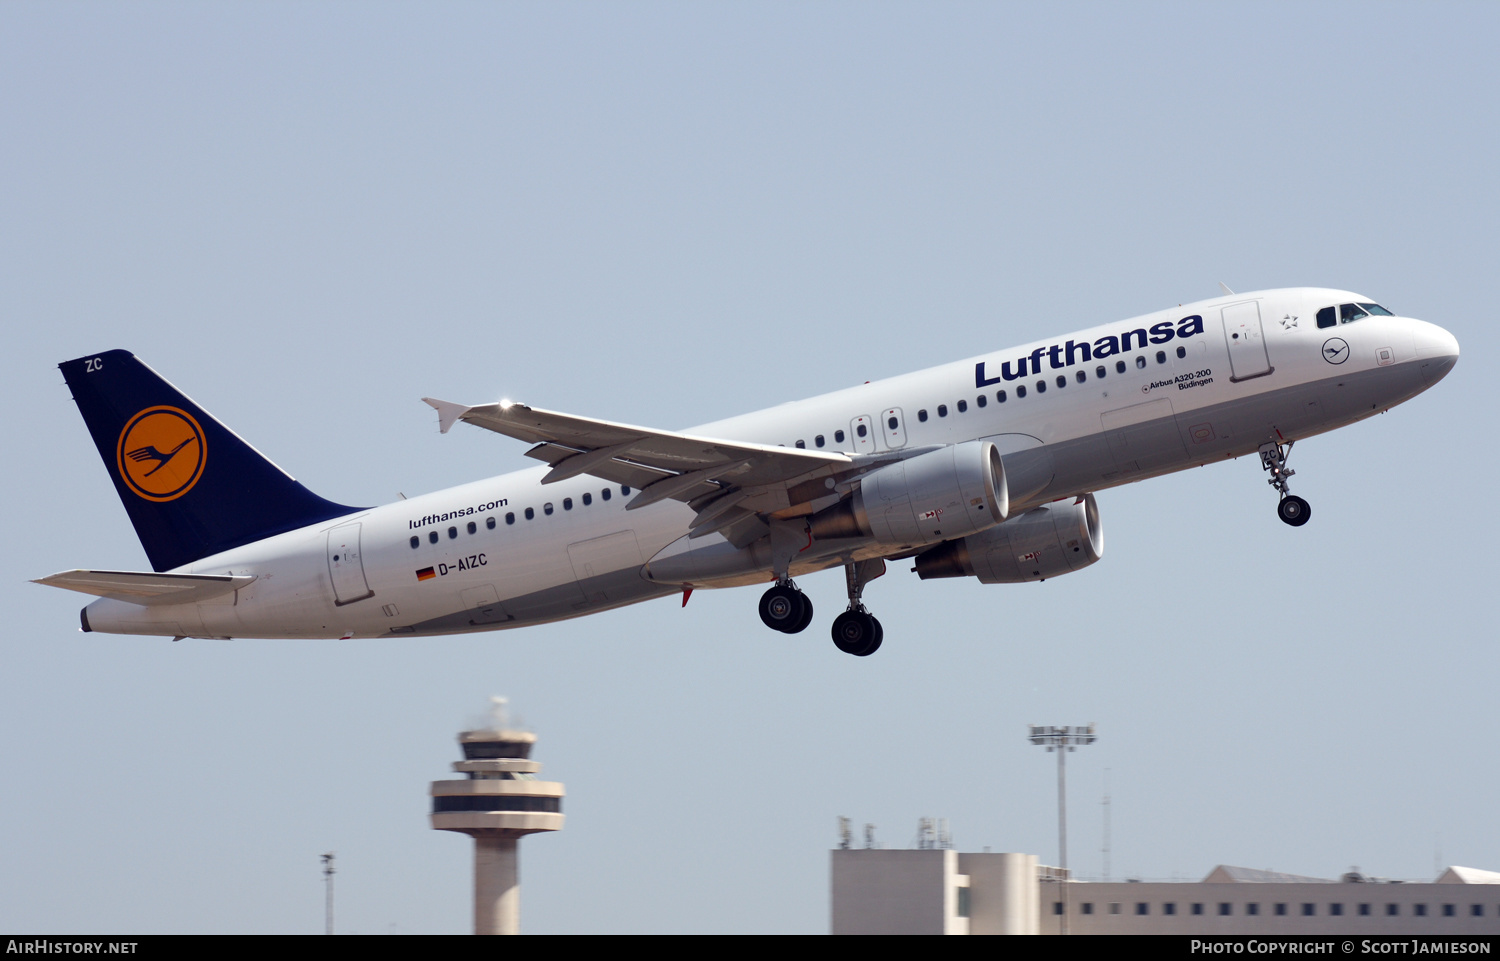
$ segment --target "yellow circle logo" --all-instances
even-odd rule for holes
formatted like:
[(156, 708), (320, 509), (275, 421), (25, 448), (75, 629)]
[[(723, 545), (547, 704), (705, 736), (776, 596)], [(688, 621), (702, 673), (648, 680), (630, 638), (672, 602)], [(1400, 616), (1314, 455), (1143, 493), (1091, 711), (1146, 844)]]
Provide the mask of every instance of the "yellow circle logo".
[(134, 492), (145, 499), (160, 502), (171, 501), (188, 492), (202, 475), (206, 458), (203, 432), (196, 420), (184, 411), (171, 406), (158, 406), (141, 411), (129, 421), (121, 433), (117, 447), (117, 462), (120, 475)]

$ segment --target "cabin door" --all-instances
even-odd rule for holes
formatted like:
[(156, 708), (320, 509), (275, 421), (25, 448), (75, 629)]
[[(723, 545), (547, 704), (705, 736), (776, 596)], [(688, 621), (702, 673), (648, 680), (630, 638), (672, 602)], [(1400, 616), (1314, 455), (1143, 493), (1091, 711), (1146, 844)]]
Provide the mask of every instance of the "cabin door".
[(337, 605), (341, 606), (373, 596), (373, 591), (369, 588), (365, 576), (360, 551), (361, 525), (354, 523), (337, 527), (329, 531), (327, 539), (328, 567)]
[(1272, 369), (1268, 357), (1261, 321), (1258, 302), (1253, 301), (1222, 308), (1222, 318), (1232, 371), (1231, 382), (1237, 382), (1271, 373)]

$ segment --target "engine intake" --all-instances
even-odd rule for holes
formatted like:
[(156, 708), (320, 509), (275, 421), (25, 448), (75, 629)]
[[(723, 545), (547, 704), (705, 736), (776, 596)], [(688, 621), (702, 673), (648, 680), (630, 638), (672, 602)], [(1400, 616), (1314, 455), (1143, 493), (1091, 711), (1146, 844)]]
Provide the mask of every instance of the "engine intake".
[(984, 584), (1036, 581), (1082, 569), (1098, 561), (1102, 555), (1102, 529), (1094, 495), (1088, 494), (1074, 500), (1042, 505), (993, 528), (940, 545), (916, 557), (916, 571), (922, 579), (967, 576), (976, 576)]

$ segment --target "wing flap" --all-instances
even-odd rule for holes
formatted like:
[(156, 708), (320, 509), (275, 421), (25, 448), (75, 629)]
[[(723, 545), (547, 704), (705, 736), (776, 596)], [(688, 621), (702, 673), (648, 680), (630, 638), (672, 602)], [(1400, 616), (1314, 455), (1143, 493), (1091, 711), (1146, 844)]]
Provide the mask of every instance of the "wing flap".
[(256, 579), (254, 575), (199, 575), (143, 572), (72, 570), (57, 573), (32, 582), (145, 606), (193, 603), (231, 592), (247, 586)]

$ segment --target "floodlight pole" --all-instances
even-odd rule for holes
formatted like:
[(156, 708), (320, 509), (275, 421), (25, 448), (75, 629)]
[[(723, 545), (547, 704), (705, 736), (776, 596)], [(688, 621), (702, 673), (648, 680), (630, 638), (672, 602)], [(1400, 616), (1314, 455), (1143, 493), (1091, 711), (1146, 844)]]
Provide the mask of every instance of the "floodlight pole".
[(1046, 747), (1048, 752), (1056, 751), (1058, 763), (1059, 868), (1067, 869), (1066, 824), (1066, 801), (1065, 753), (1075, 750), (1077, 746), (1092, 744), (1096, 738), (1095, 724), (1086, 726), (1051, 726), (1029, 725), (1029, 740), (1035, 745)]

